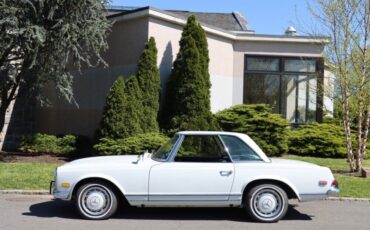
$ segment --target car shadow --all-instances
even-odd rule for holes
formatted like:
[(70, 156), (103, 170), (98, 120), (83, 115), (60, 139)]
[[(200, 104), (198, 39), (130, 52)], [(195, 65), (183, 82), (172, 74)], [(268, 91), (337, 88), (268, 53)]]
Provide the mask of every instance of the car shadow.
[[(243, 222), (250, 222), (251, 220), (247, 216), (244, 210), (239, 208), (147, 208), (125, 207), (120, 207), (113, 219), (124, 219), (147, 220), (223, 220)], [(56, 217), (70, 219), (81, 219), (73, 203), (73, 202), (58, 200), (52, 200), (31, 205), (29, 208), (29, 212), (22, 213), (23, 215), (46, 218)], [(289, 205), (288, 212), (283, 220), (300, 220), (304, 221), (311, 220), (313, 216), (301, 213), (296, 209), (296, 205)]]

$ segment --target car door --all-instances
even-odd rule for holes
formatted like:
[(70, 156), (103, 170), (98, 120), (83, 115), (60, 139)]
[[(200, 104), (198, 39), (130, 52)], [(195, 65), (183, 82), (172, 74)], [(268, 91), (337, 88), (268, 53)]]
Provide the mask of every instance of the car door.
[(234, 174), (234, 167), (227, 152), (226, 152), (222, 143), (217, 135), (185, 135), (181, 144), (174, 156), (167, 162), (152, 167), (150, 171), (149, 184), (149, 202), (153, 204), (166, 205), (210, 205), (228, 201), (230, 192), (232, 186)]

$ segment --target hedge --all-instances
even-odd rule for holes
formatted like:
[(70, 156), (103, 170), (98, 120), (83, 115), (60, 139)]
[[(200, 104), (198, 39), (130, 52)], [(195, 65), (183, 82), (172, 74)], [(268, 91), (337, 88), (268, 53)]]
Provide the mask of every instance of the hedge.
[(344, 132), (342, 127), (334, 123), (315, 123), (311, 124), (303, 125), (291, 131), (289, 137), (289, 153), (304, 156), (327, 157), (332, 157), (337, 158), (346, 157), (346, 148), (345, 137)]
[(61, 154), (67, 154), (75, 151), (76, 137), (72, 135), (67, 135), (59, 137), (52, 135), (37, 133), (38, 134), (24, 136), (22, 139), (19, 150), (23, 152), (35, 153), (50, 154), (60, 155)]

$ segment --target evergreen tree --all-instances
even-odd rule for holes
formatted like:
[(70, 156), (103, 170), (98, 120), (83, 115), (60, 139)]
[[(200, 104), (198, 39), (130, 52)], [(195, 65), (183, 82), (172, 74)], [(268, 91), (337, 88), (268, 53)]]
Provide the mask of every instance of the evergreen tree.
[(158, 116), (159, 105), (160, 89), (160, 77), (159, 70), (157, 66), (157, 50), (155, 40), (152, 36), (146, 45), (144, 50), (139, 60), (138, 65), (138, 70), (137, 75), (139, 86), (142, 92), (142, 98), (143, 110), (141, 114), (140, 113), (142, 132), (155, 132), (159, 130), (157, 118)]
[(210, 110), (210, 83), (208, 67), (209, 63), (208, 48), (205, 32), (196, 20), (195, 16), (189, 17), (186, 25), (183, 30), (182, 37), (180, 41), (180, 49), (175, 61), (173, 70), (167, 86), (167, 91), (165, 109), (163, 122), (163, 126), (171, 131), (182, 130), (211, 130), (218, 129), (216, 122)]
[(106, 137), (116, 139), (121, 138), (125, 136), (125, 130), (122, 113), (124, 115), (124, 105), (126, 101), (124, 90), (124, 82), (125, 82), (123, 77), (118, 77), (116, 81), (113, 84), (111, 88), (108, 93), (106, 100), (106, 104), (104, 108), (100, 126), (99, 134), (99, 138), (103, 138)]
[(137, 77), (133, 75), (126, 81), (125, 86), (125, 98), (126, 100), (123, 107), (123, 111), (124, 111), (122, 115), (123, 125), (125, 127), (124, 138), (126, 138), (138, 134), (142, 133), (141, 122), (141, 118), (143, 110), (142, 97), (142, 93), (138, 83)]

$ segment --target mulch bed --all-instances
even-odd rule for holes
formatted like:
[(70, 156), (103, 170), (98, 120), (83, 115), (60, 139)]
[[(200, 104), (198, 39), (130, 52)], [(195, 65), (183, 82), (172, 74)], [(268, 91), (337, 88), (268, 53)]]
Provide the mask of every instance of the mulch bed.
[(63, 164), (68, 161), (71, 160), (66, 157), (46, 154), (23, 153), (20, 152), (0, 152), (0, 163), (7, 163), (11, 162), (24, 163), (50, 163)]

